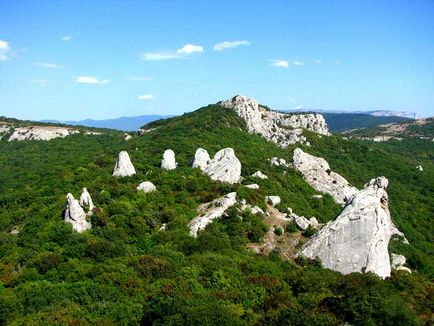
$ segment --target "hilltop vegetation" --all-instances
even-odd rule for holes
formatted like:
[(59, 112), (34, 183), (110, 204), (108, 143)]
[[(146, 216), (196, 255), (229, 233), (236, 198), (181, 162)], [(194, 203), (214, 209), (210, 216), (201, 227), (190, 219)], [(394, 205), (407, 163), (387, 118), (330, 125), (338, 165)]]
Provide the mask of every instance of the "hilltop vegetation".
[[(261, 218), (247, 211), (240, 213), (235, 206), (225, 218), (211, 224), (196, 239), (190, 236), (187, 224), (195, 215), (197, 206), (236, 190), (238, 198), (263, 208), (265, 195), (280, 195), (283, 201), (277, 208), (283, 212), (290, 206), (297, 214), (317, 217), (321, 223), (333, 219), (342, 209), (327, 195), (318, 200), (311, 197), (316, 193), (295, 170), (271, 166), (267, 160), (275, 156), (291, 161), (293, 147), (282, 149), (258, 136), (246, 133), (244, 122), (232, 111), (211, 105), (191, 113), (146, 125), (149, 132), (125, 142), (119, 133), (108, 131), (98, 136), (75, 135), (49, 141), (0, 142), (0, 323), (16, 325), (29, 324), (124, 324), (187, 324), (250, 325), (254, 324), (339, 325), (345, 322), (355, 325), (428, 325), (432, 320), (434, 290), (429, 278), (433, 276), (433, 236), (434, 190), (433, 142), (417, 139), (396, 143), (376, 143), (321, 136), (306, 132), (312, 147), (302, 147), (306, 151), (326, 158), (334, 169), (359, 188), (371, 178), (381, 175), (389, 177), (390, 205), (394, 222), (410, 241), (409, 247), (396, 241), (391, 244), (393, 250), (406, 255), (413, 274), (395, 273), (385, 282), (375, 275), (355, 273), (347, 276), (321, 268), (319, 262), (302, 259), (283, 261), (277, 253), (259, 257), (245, 248), (247, 243), (260, 241), (266, 230)], [(243, 183), (259, 183), (259, 190), (214, 182), (197, 170), (188, 166), (197, 147), (203, 147), (212, 155), (223, 147), (233, 147), (242, 164)], [(91, 217), (92, 229), (82, 234), (74, 233), (70, 224), (63, 223), (66, 193), (71, 192), (77, 197), (86, 186), (99, 210)], [(137, 172), (135, 176), (121, 179), (110, 176), (120, 150), (128, 150)], [(179, 167), (172, 171), (161, 171), (159, 167), (163, 151), (170, 148), (175, 151)], [(137, 193), (136, 186), (146, 180), (154, 182), (158, 191), (149, 194)], [(259, 169), (270, 178), (262, 181), (249, 176)], [(417, 164), (423, 165), (423, 172), (414, 169)], [(10, 234), (17, 228), (20, 234)], [(159, 231), (164, 222), (166, 230)]]
[(341, 132), (347, 130), (357, 129), (384, 124), (391, 123), (402, 123), (411, 120), (405, 117), (393, 116), (376, 116), (368, 114), (348, 113), (326, 113), (322, 113), (329, 127), (332, 132)]

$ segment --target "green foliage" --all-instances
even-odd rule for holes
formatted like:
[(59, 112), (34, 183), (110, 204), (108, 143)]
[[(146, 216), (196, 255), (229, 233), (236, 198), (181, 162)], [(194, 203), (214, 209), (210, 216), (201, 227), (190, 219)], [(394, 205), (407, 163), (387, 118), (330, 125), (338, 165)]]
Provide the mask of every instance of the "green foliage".
[[(323, 223), (333, 219), (342, 209), (327, 194), (320, 200), (311, 199), (316, 193), (295, 170), (272, 166), (266, 160), (275, 156), (291, 161), (292, 148), (282, 149), (258, 136), (246, 133), (244, 123), (231, 111), (212, 105), (189, 114), (149, 124), (146, 128), (154, 130), (125, 142), (120, 133), (107, 131), (101, 136), (76, 135), (44, 142), (0, 142), (0, 324), (31, 325), (69, 324), (98, 325), (176, 324), (239, 325), (287, 324), (300, 325), (340, 325), (346, 322), (356, 325), (411, 325), (429, 322), (434, 290), (429, 278), (432, 261), (433, 168), (433, 145), (419, 140), (409, 140), (402, 143), (371, 144), (354, 141), (346, 142), (338, 137), (318, 137), (307, 133), (312, 146), (306, 150), (326, 158), (333, 168), (359, 187), (371, 178), (383, 174), (390, 179), (390, 205), (393, 219), (410, 241), (410, 247), (392, 240), (392, 250), (407, 255), (409, 265), (417, 271), (410, 275), (399, 273), (384, 281), (370, 274), (341, 275), (321, 268), (320, 263), (299, 257), (294, 261), (283, 261), (278, 255), (258, 256), (246, 249), (248, 243), (261, 241), (268, 230), (261, 217), (235, 205), (219, 220), (212, 223), (195, 238), (189, 236), (188, 222), (195, 217), (199, 205), (236, 190), (238, 198), (265, 209), (264, 196), (277, 194), (282, 198), (281, 210), (291, 207), (297, 214), (316, 217)], [(189, 163), (198, 146), (207, 149), (211, 155), (223, 147), (233, 147), (242, 164), (243, 184), (258, 183), (260, 190), (248, 189), (242, 185), (229, 185), (212, 181), (199, 170), (190, 168)], [(74, 232), (71, 225), (63, 222), (66, 194), (71, 191), (77, 198), (85, 185), (98, 208), (90, 218), (92, 229), (81, 234)], [(138, 174), (127, 178), (113, 178), (111, 174), (117, 155), (120, 150), (128, 150)], [(175, 151), (179, 167), (173, 171), (161, 171), (159, 167), (162, 153), (168, 147)], [(156, 192), (146, 194), (135, 191), (139, 182), (150, 180), (158, 187)], [(270, 178), (265, 180), (249, 177), (259, 169)], [(296, 232), (295, 224), (291, 223), (285, 227), (286, 232)], [(424, 167), (423, 174), (415, 170), (416, 162)], [(12, 229), (18, 229), (20, 234), (11, 234)], [(167, 228), (159, 231), (164, 222)]]

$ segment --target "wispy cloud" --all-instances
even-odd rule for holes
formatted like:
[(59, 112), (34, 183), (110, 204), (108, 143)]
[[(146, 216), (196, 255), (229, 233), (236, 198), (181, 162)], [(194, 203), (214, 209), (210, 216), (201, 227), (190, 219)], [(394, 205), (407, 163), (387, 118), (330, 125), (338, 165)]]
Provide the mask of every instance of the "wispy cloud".
[(194, 53), (200, 53), (204, 52), (204, 49), (201, 45), (187, 44), (175, 52), (173, 51), (150, 52), (140, 53), (140, 59), (146, 61), (160, 61), (178, 59), (190, 55)]
[(218, 43), (213, 46), (213, 50), (216, 51), (222, 51), (226, 49), (233, 48), (240, 46), (249, 46), (251, 43), (248, 41), (244, 40), (241, 40), (237, 41), (226, 41)]
[(203, 47), (199, 45), (187, 44), (181, 48), (177, 50), (177, 54), (184, 55), (189, 55), (195, 53), (200, 53), (204, 52), (204, 51)]
[(3, 41), (5, 40), (0, 40), (0, 61), (7, 61), (9, 59), (7, 55), (7, 54), (10, 50), (11, 49), (8, 43), (9, 42)]
[(145, 94), (143, 95), (139, 95), (138, 98), (140, 100), (149, 100), (154, 98), (156, 97), (152, 94)]
[(314, 64), (318, 64), (322, 63), (322, 59), (317, 59), (313, 61)]
[(61, 65), (55, 64), (54, 63), (40, 62), (36, 62), (33, 64), (39, 67), (50, 69), (58, 69), (65, 68)]
[(296, 60), (296, 61), (293, 62), (293, 65), (298, 66), (303, 66), (304, 64), (304, 62)]
[(282, 68), (288, 68), (289, 66), (289, 65), (288, 61), (284, 60), (280, 60), (280, 59), (278, 60), (271, 60), (270, 63), (271, 66)]
[(61, 39), (61, 40), (65, 42), (69, 42), (72, 38), (72, 36), (68, 34), (68, 35), (63, 36)]
[(91, 84), (95, 85), (97, 84), (104, 85), (109, 83), (109, 80), (107, 79), (99, 79), (95, 77), (89, 76), (78, 76), (76, 80), (77, 83), (86, 84)]

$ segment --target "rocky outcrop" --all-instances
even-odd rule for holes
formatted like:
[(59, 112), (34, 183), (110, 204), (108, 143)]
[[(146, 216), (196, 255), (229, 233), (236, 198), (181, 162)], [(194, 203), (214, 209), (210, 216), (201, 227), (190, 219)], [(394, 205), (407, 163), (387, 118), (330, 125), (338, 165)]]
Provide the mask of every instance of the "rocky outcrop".
[(268, 179), (268, 176), (267, 176), (260, 171), (258, 171), (256, 172), (250, 176), (255, 177), (262, 179)]
[(193, 237), (197, 237), (198, 232), (205, 229), (207, 225), (211, 223), (214, 220), (221, 217), (228, 208), (232, 206), (236, 203), (236, 192), (232, 192), (221, 198), (219, 198), (209, 203), (204, 204), (199, 207), (198, 210), (199, 215), (192, 220), (190, 222), (188, 225), (190, 229), (190, 233)]
[(210, 157), (208, 153), (205, 149), (201, 148), (198, 148), (195, 153), (194, 157), (192, 161), (192, 167), (201, 169), (203, 171), (206, 167), (208, 164), (210, 160)]
[(259, 185), (257, 184), (248, 184), (250, 185), (245, 185), (245, 187), (251, 189), (256, 189), (254, 190), (259, 189)]
[(417, 167), (416, 165), (416, 169), (420, 171), (423, 171), (423, 167), (420, 165), (418, 165)]
[(214, 157), (204, 169), (203, 171), (210, 176), (212, 180), (231, 183), (232, 184), (239, 182), (241, 177), (241, 163), (235, 155), (235, 151), (231, 148), (226, 148), (217, 152)]
[(126, 133), (124, 133), (123, 136), (124, 140), (127, 141), (131, 139), (132, 137), (130, 134)]
[(322, 115), (320, 114), (287, 114), (269, 110), (262, 106), (255, 100), (248, 97), (238, 95), (227, 100), (218, 103), (220, 106), (234, 110), (246, 123), (249, 132), (259, 134), (268, 140), (273, 142), (282, 147), (286, 147), (297, 142), (306, 143), (306, 138), (302, 135), (303, 129), (306, 129), (322, 135), (330, 135), (328, 127)]
[(411, 271), (408, 267), (404, 266), (406, 263), (406, 258), (405, 256), (392, 253), (391, 256), (391, 262), (392, 268), (398, 271), (405, 271), (409, 273), (411, 273)]
[(83, 209), (80, 205), (79, 201), (75, 199), (71, 193), (68, 193), (66, 197), (67, 199), (67, 205), (64, 218), (67, 223), (71, 223), (74, 230), (80, 233), (86, 230), (91, 228), (91, 224), (86, 221), (86, 214)]
[(318, 191), (329, 194), (333, 197), (336, 202), (342, 205), (346, 202), (346, 200), (358, 191), (355, 187), (351, 186), (346, 179), (331, 170), (327, 161), (322, 158), (308, 154), (299, 148), (295, 148), (293, 155), (293, 164), (294, 168), (302, 173), (304, 178), (312, 187)]
[(349, 200), (341, 213), (335, 220), (328, 223), (303, 247), (301, 254), (312, 259), (317, 257), (321, 260), (324, 267), (346, 274), (354, 272), (372, 272), (383, 278), (389, 277), (391, 270), (388, 248), (390, 237), (395, 234), (403, 237), (402, 233), (398, 231), (392, 222), (388, 207), (388, 196), (386, 190), (389, 181), (383, 176), (370, 181), (362, 190), (358, 192)]
[(281, 203), (281, 199), (280, 196), (266, 196), (266, 202), (274, 206), (275, 206)]
[(175, 158), (175, 154), (173, 150), (169, 149), (168, 149), (164, 152), (163, 157), (161, 164), (161, 169), (168, 170), (172, 170), (176, 169), (177, 165)]
[(14, 128), (13, 132), (10, 136), (8, 140), (11, 141), (37, 140), (47, 141), (56, 138), (63, 138), (70, 135), (80, 133), (80, 131), (72, 128), (51, 126), (28, 126), (24, 127), (18, 127)]
[(113, 173), (112, 175), (122, 177), (131, 176), (135, 174), (137, 174), (136, 173), (135, 169), (130, 159), (129, 154), (125, 151), (121, 151), (118, 156)]
[(296, 224), (298, 228), (304, 231), (310, 226), (310, 222), (308, 219), (303, 216), (299, 216), (293, 213), (291, 216)]
[(157, 190), (155, 186), (152, 182), (146, 181), (139, 184), (136, 189), (139, 191), (144, 191), (142, 192), (149, 193)]
[(270, 159), (270, 165), (275, 166), (285, 167), (289, 167), (290, 166), (285, 160), (281, 158), (274, 157)]
[(87, 207), (88, 209), (88, 214), (91, 214), (94, 208), (94, 205), (91, 197), (85, 186), (82, 190), (82, 193), (80, 197), (79, 202), (80, 206), (84, 208)]

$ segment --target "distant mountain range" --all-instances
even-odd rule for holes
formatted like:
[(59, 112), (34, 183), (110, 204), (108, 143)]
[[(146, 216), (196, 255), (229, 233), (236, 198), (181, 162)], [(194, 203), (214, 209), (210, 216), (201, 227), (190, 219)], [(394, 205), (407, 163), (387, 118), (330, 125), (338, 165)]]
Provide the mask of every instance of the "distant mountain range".
[[(421, 117), (417, 113), (404, 111), (394, 111), (382, 110), (360, 111), (355, 111), (333, 110), (313, 109), (309, 109), (310, 112), (316, 112), (324, 114), (326, 113), (345, 114), (359, 114), (376, 116), (381, 117), (403, 117), (411, 119), (416, 119)], [(285, 112), (306, 112), (306, 109), (298, 109), (296, 110), (288, 110)]]
[(58, 123), (70, 125), (79, 125), (89, 127), (104, 128), (115, 129), (123, 131), (135, 131), (145, 124), (157, 120), (172, 117), (171, 115), (166, 116), (160, 115), (143, 115), (141, 116), (113, 118), (115, 119), (97, 120), (89, 119), (78, 121), (71, 121), (45, 120), (41, 120), (41, 122), (50, 123)]

